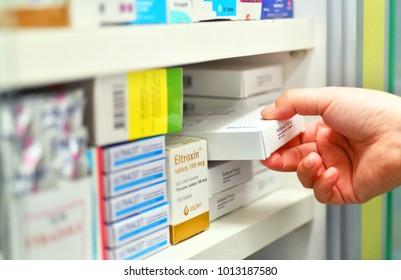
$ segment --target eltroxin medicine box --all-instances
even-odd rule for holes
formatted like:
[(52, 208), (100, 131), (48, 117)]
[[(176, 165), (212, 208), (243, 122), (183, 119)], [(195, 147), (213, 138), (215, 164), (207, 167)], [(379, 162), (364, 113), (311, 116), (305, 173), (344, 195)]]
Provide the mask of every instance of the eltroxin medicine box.
[(260, 111), (265, 107), (257, 107), (252, 109), (238, 109), (234, 108), (193, 111), (191, 115), (184, 116), (183, 130), (176, 134), (191, 136), (206, 139), (208, 148), (208, 160), (248, 160), (265, 159), (269, 157), (271, 153), (275, 151), (305, 130), (305, 122), (303, 116), (297, 115), (287, 120), (262, 120)]
[(175, 244), (209, 228), (208, 179), (207, 154), (207, 145), (206, 140), (193, 137), (183, 136), (172, 136), (166, 135), (166, 142), (167, 176), (167, 187), (169, 199), (171, 216), (170, 235), (171, 244)]
[(149, 234), (139, 239), (129, 243), (121, 247), (114, 249), (107, 249), (107, 255), (109, 260), (126, 260), (145, 259), (150, 256), (170, 246), (169, 237), (169, 229), (170, 228), (166, 227), (159, 230)]
[(216, 97), (240, 99), (267, 92), (280, 90), (283, 85), (283, 74), (281, 65), (265, 65), (250, 63), (226, 63), (216, 62), (214, 63), (205, 63), (184, 67), (183, 75), (184, 83), (184, 96), (199, 96)]
[(85, 119), (90, 134), (89, 141), (92, 145), (101, 146), (130, 141), (152, 136), (178, 131), (182, 128), (183, 105), (182, 100), (183, 91), (182, 86), (182, 68), (162, 68), (149, 70), (128, 72), (124, 74), (98, 77), (86, 83), (88, 95), (87, 97), (88, 103)]
[(165, 157), (161, 159), (157, 160), (146, 163), (133, 167), (119, 171), (114, 172), (103, 175), (104, 185), (104, 197), (108, 198), (117, 196), (140, 189), (147, 186), (152, 185), (158, 182), (162, 181), (166, 179), (166, 164)]
[(169, 207), (168, 203), (164, 203), (153, 208), (147, 210), (141, 213), (111, 224), (106, 224), (106, 230), (107, 234), (106, 241), (106, 246), (109, 248), (113, 248), (118, 247), (122, 245), (127, 244), (132, 241), (138, 239), (164, 227), (169, 226), (170, 222), (169, 215)]
[(148, 209), (163, 203), (167, 201), (166, 184), (165, 180), (161, 182), (120, 196), (105, 200), (106, 222), (108, 223), (120, 220), (133, 215), (138, 214)]
[(140, 165), (152, 161), (161, 159), (165, 157), (165, 137), (166, 136), (162, 135), (146, 138), (121, 144), (103, 147), (101, 150), (103, 159), (103, 168), (102, 172), (106, 173), (124, 169)]

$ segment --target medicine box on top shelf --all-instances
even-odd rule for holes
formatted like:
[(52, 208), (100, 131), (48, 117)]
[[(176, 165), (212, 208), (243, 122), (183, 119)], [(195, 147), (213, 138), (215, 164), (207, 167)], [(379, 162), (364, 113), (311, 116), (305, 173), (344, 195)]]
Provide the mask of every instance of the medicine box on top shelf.
[(281, 65), (268, 65), (261, 63), (237, 63), (221, 61), (191, 65), (183, 68), (184, 78), (184, 96), (202, 96), (235, 99), (242, 99), (264, 93), (281, 90), (283, 83), (283, 70)]

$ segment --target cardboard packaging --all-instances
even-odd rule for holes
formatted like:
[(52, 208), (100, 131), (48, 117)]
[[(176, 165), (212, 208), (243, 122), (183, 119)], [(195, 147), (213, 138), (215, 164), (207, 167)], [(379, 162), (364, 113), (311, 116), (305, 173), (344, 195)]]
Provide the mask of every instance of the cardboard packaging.
[(232, 160), (230, 161), (209, 161), (208, 165), (209, 197), (232, 187), (240, 184), (252, 179), (253, 174), (252, 171), (252, 161), (246, 161)]
[(261, 4), (261, 0), (197, 0), (193, 0), (193, 21), (195, 22), (215, 20), (256, 20), (260, 19)]
[(244, 205), (251, 203), (256, 200), (267, 195), (280, 188), (285, 186), (283, 178), (284, 174), (281, 172), (275, 171), (265, 168), (265, 169), (254, 174), (252, 179), (245, 183)]
[(165, 158), (162, 159), (153, 161), (146, 163), (141, 164), (141, 165), (103, 175), (104, 185), (104, 197), (109, 198), (117, 196), (130, 192), (135, 191), (148, 186), (166, 180), (166, 163)]
[(228, 63), (219, 63), (206, 63), (184, 67), (184, 96), (199, 96), (216, 97), (240, 99), (263, 93), (280, 90), (283, 85), (283, 71), (281, 65), (267, 65), (242, 63), (238, 64)]
[(120, 144), (102, 147), (100, 149), (103, 160), (103, 164), (101, 172), (105, 173), (112, 172), (129, 168), (153, 161), (165, 158), (165, 136), (162, 135), (140, 139), (138, 140)]
[(191, 23), (193, 22), (192, 17), (192, 0), (167, 0), (168, 10), (168, 23)]
[(135, 21), (137, 17), (137, 12), (136, 1), (130, 0), (99, 0), (99, 16), (101, 25), (116, 24), (122, 24), (131, 23)]
[(305, 122), (302, 116), (296, 115), (290, 119), (281, 121), (273, 120), (262, 120), (260, 113), (264, 107), (257, 107), (253, 109), (238, 109), (234, 108), (222, 109), (214, 109), (198, 111), (193, 111), (191, 115), (185, 116), (182, 131), (174, 134), (191, 136), (206, 139), (208, 151), (208, 160), (249, 160), (266, 159), (272, 153), (305, 130)]
[(68, 180), (60, 180), (54, 185), (52, 189), (45, 191), (23, 196), (10, 196), (9, 202), (10, 210), (9, 232), (12, 237), (9, 244), (10, 252), (10, 259), (35, 260), (89, 260), (95, 258), (93, 254), (94, 250), (93, 234), (94, 228), (92, 228), (95, 219), (92, 207), (94, 203), (92, 195), (93, 186), (91, 177), (87, 177), (74, 181)]
[(105, 225), (107, 234), (106, 243), (107, 248), (115, 248), (129, 243), (133, 241), (143, 237), (153, 232), (163, 228), (169, 226), (170, 222), (169, 215), (169, 207), (168, 203), (164, 203), (153, 208), (147, 210), (141, 213), (117, 222)]
[(19, 28), (42, 27), (64, 27), (68, 26), (77, 27), (93, 27), (99, 25), (98, 2), (97, 0), (88, 0), (84, 1), (78, 0), (37, 0), (33, 1), (0, 1), (0, 26), (10, 26)]
[(169, 229), (170, 228), (166, 227), (159, 230), (149, 234), (141, 238), (116, 249), (107, 249), (107, 255), (109, 260), (138, 260), (145, 259), (150, 256), (170, 246), (169, 237)]
[(150, 208), (154, 207), (167, 201), (166, 182), (164, 181), (159, 183), (131, 192), (125, 194), (114, 198), (106, 199), (105, 203), (106, 217), (106, 223), (118, 221), (123, 219), (140, 213)]
[(262, 106), (266, 106), (274, 102), (282, 93), (281, 91), (275, 91), (255, 95), (245, 98), (241, 99), (212, 97), (192, 96), (184, 96), (184, 112), (187, 111), (200, 109), (211, 108), (247, 108), (249, 109)]
[(170, 233), (171, 243), (175, 244), (209, 228), (209, 206), (208, 201), (209, 197), (208, 188), (207, 146), (206, 140), (185, 136), (176, 136), (166, 135), (166, 142), (167, 176), (167, 185), (171, 217)]
[(163, 24), (167, 23), (167, 0), (136, 0), (137, 14), (137, 19), (132, 23), (137, 24)]
[(182, 68), (164, 68), (159, 69), (130, 72), (125, 74), (110, 76), (98, 77), (84, 84), (86, 85), (88, 94), (87, 98), (88, 102), (85, 121), (90, 133), (89, 143), (93, 145), (101, 146), (134, 140), (181, 130), (182, 126), (183, 103), (182, 82)]
[(211, 222), (235, 210), (240, 208), (244, 205), (245, 201), (245, 193), (246, 191), (245, 184), (240, 184), (235, 186), (215, 194), (209, 198), (210, 216), (210, 220)]
[(261, 19), (269, 19), (288, 18), (292, 18), (293, 16), (293, 9), (294, 3), (293, 5), (294, 0), (262, 0), (261, 17)]

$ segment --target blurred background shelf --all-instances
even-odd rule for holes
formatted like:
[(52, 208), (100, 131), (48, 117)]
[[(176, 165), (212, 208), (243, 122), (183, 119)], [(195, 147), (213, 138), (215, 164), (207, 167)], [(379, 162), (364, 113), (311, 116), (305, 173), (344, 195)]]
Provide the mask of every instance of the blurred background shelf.
[(44, 84), (65, 82), (97, 76), (151, 68), (167, 67), (209, 61), (213, 60), (287, 51), (309, 49), (314, 46), (314, 21), (310, 18), (294, 18), (290, 19), (228, 22), (207, 22), (192, 24), (132, 26), (106, 27), (91, 29), (57, 28), (52, 29), (4, 30), (0, 32), (0, 57), (7, 72), (0, 76), (0, 89), (20, 88), (36, 86)]

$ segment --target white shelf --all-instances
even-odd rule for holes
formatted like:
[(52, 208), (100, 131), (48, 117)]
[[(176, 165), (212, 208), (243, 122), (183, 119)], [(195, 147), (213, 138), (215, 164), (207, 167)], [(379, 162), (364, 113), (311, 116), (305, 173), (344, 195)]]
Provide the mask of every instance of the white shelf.
[(220, 59), (312, 48), (314, 44), (313, 21), (310, 17), (289, 19), (252, 21), (222, 22), (210, 22), (187, 24), (107, 27), (92, 29), (80, 29), (62, 28), (34, 30), (4, 30), (0, 32), (0, 65), (5, 75), (0, 75), (0, 89), (36, 86), (46, 84), (64, 82), (127, 71), (189, 64)]
[(243, 259), (262, 248), (310, 221), (313, 219), (314, 200), (313, 193), (309, 190), (305, 190), (301, 188), (282, 188), (266, 196), (243, 208), (237, 210), (212, 222), (209, 229), (178, 244), (165, 249), (149, 258), (151, 260), (172, 260), (207, 259), (211, 260), (226, 259), (226, 260)]

